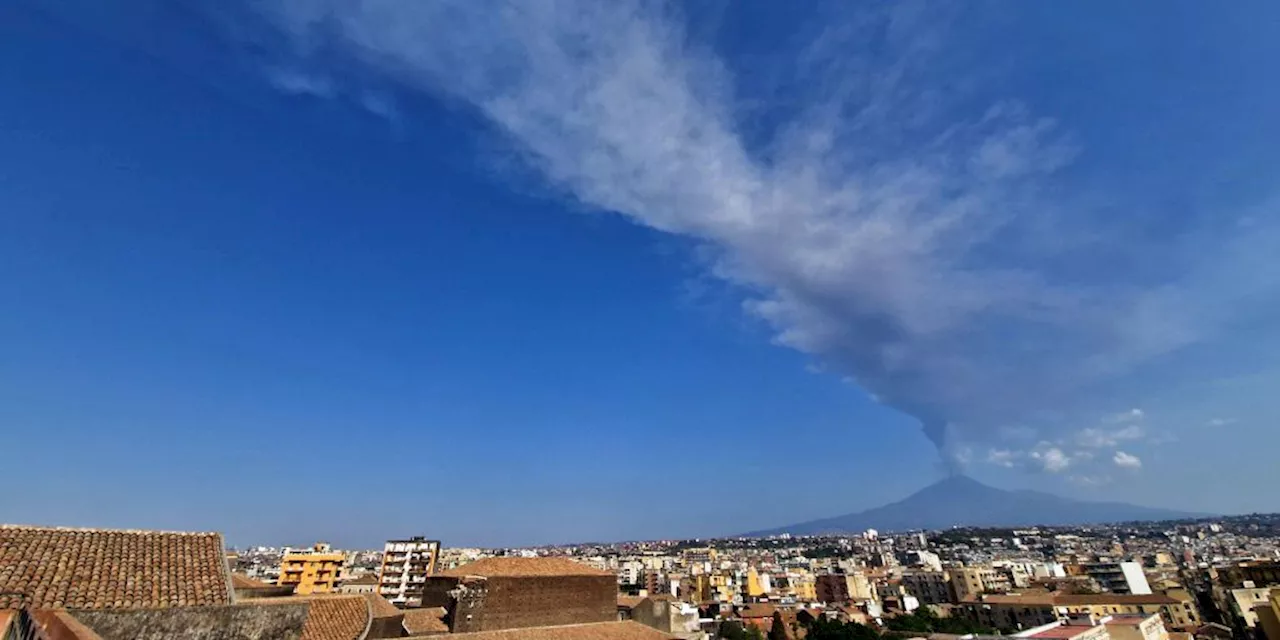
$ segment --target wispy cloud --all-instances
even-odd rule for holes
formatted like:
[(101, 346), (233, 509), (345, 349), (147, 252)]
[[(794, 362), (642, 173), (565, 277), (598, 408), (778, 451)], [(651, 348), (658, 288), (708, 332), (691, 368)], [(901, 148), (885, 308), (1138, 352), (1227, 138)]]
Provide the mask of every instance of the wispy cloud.
[[(1121, 269), (1090, 279), (1061, 265), (1094, 263), (1104, 242), (1139, 254), (1150, 240), (1118, 233), (1099, 241), (1076, 202), (1046, 195), (1079, 152), (1060, 123), (1004, 99), (972, 108), (939, 92), (931, 70), (945, 60), (945, 32), (912, 2), (855, 16), (834, 16), (809, 50), (797, 53), (793, 73), (805, 79), (788, 108), (772, 110), (769, 118), (742, 119), (734, 65), (689, 37), (671, 8), (651, 2), (540, 2), (265, 0), (256, 6), (289, 39), (301, 64), (340, 51), (381, 81), (458, 102), (484, 115), (549, 184), (588, 208), (616, 212), (642, 225), (703, 242), (711, 275), (743, 292), (745, 312), (769, 325), (777, 343), (811, 354), (831, 372), (851, 377), (873, 397), (919, 418), (942, 452), (948, 432), (994, 440), (1002, 427), (1027, 425), (1045, 411), (1074, 411), (1097, 386), (1206, 338), (1216, 320), (1252, 287), (1275, 284), (1231, 277), (1238, 252), (1217, 252), (1161, 281), (1126, 277)], [(1070, 465), (1068, 452), (1056, 447), (1031, 454), (1049, 472)], [(289, 76), (272, 80), (284, 91), (320, 93), (321, 89)], [(1098, 433), (1090, 446), (1114, 446), (1131, 432)], [(1218, 244), (1251, 246), (1243, 233)]]
[(1127, 469), (1135, 470), (1142, 468), (1142, 461), (1137, 456), (1121, 451), (1116, 451), (1113, 457), (1113, 461), (1116, 466)]
[(1206, 426), (1218, 428), (1231, 425), (1237, 422), (1235, 419), (1227, 418), (1212, 418), (1206, 422)]

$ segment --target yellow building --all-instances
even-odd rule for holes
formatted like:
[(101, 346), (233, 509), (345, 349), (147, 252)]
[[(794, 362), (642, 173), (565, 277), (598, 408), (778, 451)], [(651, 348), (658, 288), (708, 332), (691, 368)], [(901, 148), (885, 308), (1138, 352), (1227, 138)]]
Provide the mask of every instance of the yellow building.
[(757, 597), (765, 595), (768, 591), (760, 575), (754, 567), (748, 570), (746, 578), (746, 587), (747, 595), (753, 597)]
[(278, 584), (285, 586), (293, 586), (296, 594), (302, 595), (333, 592), (339, 582), (344, 561), (344, 554), (333, 551), (327, 543), (318, 543), (309, 550), (288, 550), (282, 560)]
[(788, 578), (791, 586), (793, 595), (799, 600), (804, 601), (815, 601), (817, 597), (815, 579), (811, 574), (798, 574)]

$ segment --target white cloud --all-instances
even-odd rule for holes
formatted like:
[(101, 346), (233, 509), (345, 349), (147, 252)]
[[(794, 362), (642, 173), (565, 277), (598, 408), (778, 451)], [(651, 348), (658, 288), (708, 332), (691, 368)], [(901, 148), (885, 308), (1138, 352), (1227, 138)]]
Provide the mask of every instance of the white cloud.
[(1231, 425), (1237, 422), (1235, 419), (1227, 418), (1212, 418), (1206, 422), (1206, 426), (1213, 427), (1223, 427)]
[[(457, 101), (482, 114), (553, 188), (591, 209), (615, 212), (639, 224), (703, 243), (712, 275), (744, 293), (746, 312), (770, 326), (776, 342), (812, 355), (835, 374), (852, 376), (873, 397), (919, 418), (941, 452), (947, 423), (981, 436), (1048, 407), (1069, 409), (1084, 389), (1197, 341), (1206, 331), (1200, 309), (1225, 309), (1231, 297), (1212, 285), (1240, 280), (1211, 275), (1155, 287), (1127, 282), (1117, 270), (1092, 283), (1056, 267), (1073, 259), (1096, 260), (1100, 241), (1073, 205), (1041, 196), (1075, 152), (1055, 121), (1006, 102), (968, 112), (936, 89), (945, 49), (920, 5), (896, 4), (887, 13), (828, 22), (796, 68), (812, 75), (788, 94), (791, 106), (769, 130), (743, 120), (731, 66), (689, 37), (667, 9), (635, 0), (487, 4), (465, 0), (404, 1), (264, 0), (256, 5), (292, 41), (301, 64), (343, 52), (380, 81)], [(320, 94), (333, 88), (288, 76), (272, 80), (286, 92)], [(1213, 291), (1223, 304), (1188, 303), (1188, 292)], [(1233, 252), (1205, 252), (1213, 269), (1226, 269)], [(1060, 470), (1070, 462), (1059, 448), (1043, 465)], [(1130, 438), (1112, 433), (1090, 440), (1100, 446)], [(1106, 240), (1133, 252), (1129, 238), (1113, 233)], [(1134, 408), (1122, 424), (1143, 418)]]
[(1112, 461), (1121, 468), (1136, 470), (1142, 468), (1142, 462), (1137, 456), (1121, 451), (1116, 451)]
[(986, 461), (990, 464), (1007, 468), (1011, 468), (1015, 466), (1018, 456), (1015, 452), (1005, 449), (993, 449), (988, 452)]
[(1031, 452), (1030, 455), (1031, 459), (1037, 462), (1042, 470), (1051, 473), (1058, 473), (1063, 471), (1069, 467), (1071, 463), (1071, 459), (1062, 449), (1055, 447), (1049, 447), (1044, 449)]
[(1099, 428), (1086, 428), (1077, 433), (1075, 440), (1079, 446), (1090, 448), (1106, 448), (1113, 447), (1120, 442), (1137, 440), (1143, 437), (1145, 432), (1142, 426), (1133, 424), (1110, 430)]

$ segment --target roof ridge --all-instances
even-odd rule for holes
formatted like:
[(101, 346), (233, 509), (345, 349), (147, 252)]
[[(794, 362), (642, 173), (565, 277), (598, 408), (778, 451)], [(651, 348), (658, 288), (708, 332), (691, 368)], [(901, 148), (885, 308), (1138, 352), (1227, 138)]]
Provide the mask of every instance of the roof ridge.
[(47, 526), (43, 525), (9, 524), (0, 524), (0, 530), (13, 529), (70, 532), (100, 532), (123, 533), (161, 534), (170, 535), (213, 536), (221, 536), (221, 532), (211, 531), (186, 531), (151, 529), (131, 529), (104, 527)]

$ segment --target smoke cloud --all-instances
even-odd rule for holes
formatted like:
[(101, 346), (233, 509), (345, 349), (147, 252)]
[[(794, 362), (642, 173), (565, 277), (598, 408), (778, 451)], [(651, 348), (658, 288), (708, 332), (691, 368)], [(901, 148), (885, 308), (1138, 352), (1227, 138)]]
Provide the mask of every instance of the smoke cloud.
[[(910, 5), (830, 23), (778, 75), (795, 80), (782, 89), (757, 82), (760, 69), (737, 68), (689, 35), (668, 6), (626, 0), (543, 2), (260, 0), (255, 10), (293, 44), (288, 63), (303, 71), (340, 57), (381, 82), (455, 102), (484, 115), (548, 184), (585, 207), (622, 215), (640, 225), (696, 240), (706, 248), (708, 273), (743, 293), (744, 311), (769, 326), (777, 343), (809, 354), (826, 369), (846, 376), (882, 402), (919, 418), (925, 434), (955, 470), (948, 438), (996, 439), (999, 430), (1067, 410), (1105, 382), (1132, 374), (1210, 336), (1227, 308), (1266, 283), (1234, 277), (1258, 240), (1227, 232), (1214, 237), (1217, 260), (1197, 261), (1173, 244), (1136, 246), (1134, 232), (1115, 228), (1103, 242), (1085, 226), (1098, 218), (1056, 190), (1061, 171), (1081, 153), (1061, 124), (1006, 100), (977, 105), (952, 103), (933, 74), (947, 62), (945, 35)], [(1071, 264), (1103, 265), (1134, 250), (1172, 265), (1168, 277), (1130, 277), (1119, 269), (1063, 270)]]

